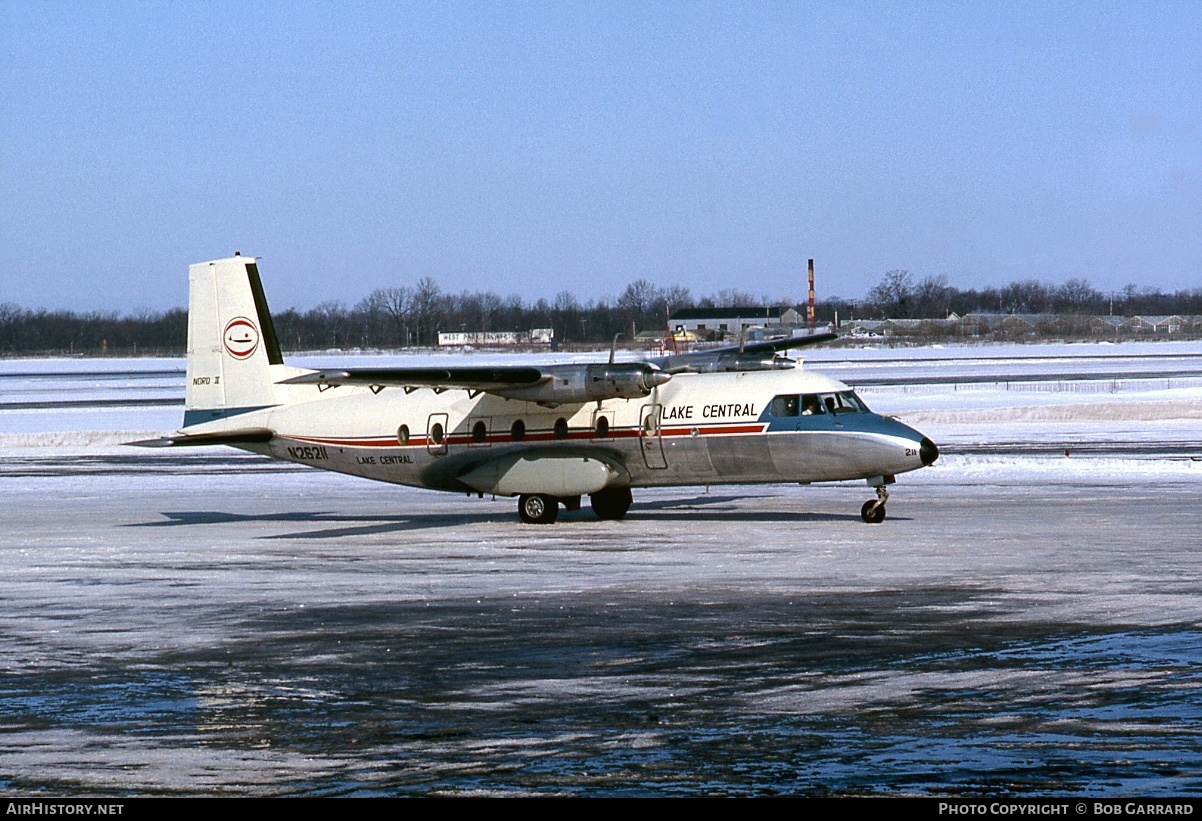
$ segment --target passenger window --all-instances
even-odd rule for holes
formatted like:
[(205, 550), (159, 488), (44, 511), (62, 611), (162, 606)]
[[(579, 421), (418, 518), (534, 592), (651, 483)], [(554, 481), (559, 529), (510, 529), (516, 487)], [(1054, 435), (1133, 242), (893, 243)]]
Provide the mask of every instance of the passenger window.
[(771, 415), (776, 418), (795, 417), (799, 415), (799, 399), (798, 395), (784, 395), (773, 398), (771, 405)]

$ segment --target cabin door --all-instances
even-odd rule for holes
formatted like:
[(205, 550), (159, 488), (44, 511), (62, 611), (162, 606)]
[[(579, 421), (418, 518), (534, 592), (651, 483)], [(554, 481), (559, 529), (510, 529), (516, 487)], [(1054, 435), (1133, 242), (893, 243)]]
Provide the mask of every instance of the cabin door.
[(641, 420), (639, 441), (642, 453), (646, 466), (651, 469), (667, 469), (667, 462), (662, 440), (662, 429), (663, 407), (660, 403), (643, 405), (640, 415)]

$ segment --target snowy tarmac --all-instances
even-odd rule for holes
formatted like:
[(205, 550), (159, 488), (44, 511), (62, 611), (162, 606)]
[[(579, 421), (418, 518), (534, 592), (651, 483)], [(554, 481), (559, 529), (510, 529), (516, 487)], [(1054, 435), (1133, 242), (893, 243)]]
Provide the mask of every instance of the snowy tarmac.
[(388, 486), (273, 462), (231, 450), (160, 452), (120, 448), (123, 435), (178, 425), (178, 416), (157, 408), (8, 413), (0, 418), (0, 478), (6, 536), (0, 540), (0, 790), (49, 794), (312, 794), (549, 793), (639, 795), (814, 793), (1172, 795), (1202, 791), (1202, 451), (1202, 398), (1194, 388), (1036, 392), (883, 389), (863, 394), (874, 409), (898, 414), (936, 439), (945, 452), (934, 467), (898, 478), (882, 526), (859, 521), (864, 485), (723, 487), (640, 490), (626, 520), (601, 523), (586, 508), (549, 527), (519, 525), (512, 500), (480, 500)]

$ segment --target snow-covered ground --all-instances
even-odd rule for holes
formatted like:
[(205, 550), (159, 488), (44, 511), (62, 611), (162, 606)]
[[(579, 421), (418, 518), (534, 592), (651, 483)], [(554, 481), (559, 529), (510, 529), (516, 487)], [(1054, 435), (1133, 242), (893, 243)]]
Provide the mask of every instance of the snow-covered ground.
[[(44, 397), (48, 408), (0, 409), (0, 790), (8, 794), (155, 794), (338, 795), (571, 793), (584, 795), (847, 794), (1171, 796), (1199, 792), (1202, 646), (1202, 394), (1186, 377), (1202, 347), (1147, 345), (814, 351), (806, 367), (890, 374), (904, 361), (914, 374), (1113, 371), (1131, 362), (1130, 378), (897, 385), (861, 389), (873, 409), (902, 416), (942, 445), (936, 465), (898, 478), (883, 525), (860, 522), (864, 484), (640, 490), (625, 521), (599, 522), (587, 509), (563, 515), (555, 527), (521, 526), (511, 500), (476, 499), (378, 484), (275, 462), (228, 449), (146, 452), (119, 443), (174, 430), (179, 406), (73, 407), (71, 402), (180, 392), (182, 361), (0, 362), (0, 404)], [(349, 356), (301, 358), (299, 365), (347, 364)], [(356, 364), (414, 364), (410, 358), (363, 357)]]

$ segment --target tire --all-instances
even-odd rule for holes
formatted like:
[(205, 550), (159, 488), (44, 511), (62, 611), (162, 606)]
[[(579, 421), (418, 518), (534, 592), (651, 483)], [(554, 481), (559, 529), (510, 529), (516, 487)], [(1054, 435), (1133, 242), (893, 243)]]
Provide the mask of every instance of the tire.
[(558, 499), (544, 494), (521, 494), (518, 501), (519, 515), (523, 523), (531, 524), (552, 524), (556, 521), (558, 513)]
[(632, 494), (629, 487), (616, 487), (614, 488), (607, 488), (590, 495), (590, 500), (592, 508), (597, 517), (603, 520), (619, 520), (625, 516), (632, 502)]
[(861, 509), (861, 517), (865, 523), (874, 524), (878, 524), (884, 521), (886, 514), (885, 506), (882, 504), (878, 504), (876, 500), (870, 500), (865, 502)]

